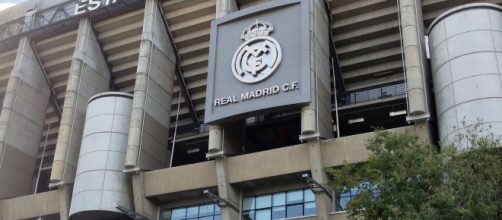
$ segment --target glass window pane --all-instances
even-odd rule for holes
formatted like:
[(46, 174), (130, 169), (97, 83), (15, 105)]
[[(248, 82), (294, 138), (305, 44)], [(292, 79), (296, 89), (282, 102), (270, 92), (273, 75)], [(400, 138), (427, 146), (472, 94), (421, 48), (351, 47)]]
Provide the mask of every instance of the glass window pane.
[(171, 219), (174, 220), (180, 220), (185, 218), (186, 216), (186, 208), (175, 208), (177, 209), (173, 209), (172, 214), (172, 215)]
[(214, 218), (214, 220), (221, 220), (221, 215), (215, 215)]
[(282, 219), (286, 217), (286, 207), (284, 206), (280, 206), (276, 207), (273, 207), (272, 210), (272, 219), (276, 220), (277, 219)]
[(260, 196), (257, 196), (256, 199), (256, 209), (266, 208), (271, 207), (271, 203), (272, 203), (271, 199), (271, 195), (264, 195)]
[(304, 192), (304, 202), (308, 202), (315, 201), (315, 196), (311, 189), (305, 189)]
[(256, 211), (256, 218), (254, 219), (259, 220), (271, 220), (271, 210), (269, 209), (262, 209), (264, 210), (260, 210)]
[(198, 217), (198, 206), (191, 206), (193, 207), (188, 207), (187, 210), (186, 218), (191, 218)]
[(273, 206), (281, 206), (285, 205), (286, 195), (286, 193), (284, 192), (280, 192), (282, 193), (277, 193), (273, 194)]
[(293, 191), (287, 192), (287, 204), (302, 203), (303, 201), (303, 190), (297, 190)]
[(213, 216), (207, 216), (205, 217), (199, 217), (198, 220), (213, 220)]
[(336, 206), (336, 211), (345, 211), (346, 209), (347, 202), (350, 200), (350, 197), (341, 197), (338, 202)]
[(171, 220), (171, 210), (169, 210), (161, 209), (160, 214), (160, 220)]
[(253, 197), (248, 197), (243, 199), (243, 210), (245, 211), (255, 209), (255, 203), (254, 205), (255, 198)]
[(209, 204), (205, 205), (200, 205), (199, 208), (199, 217), (210, 216), (208, 215), (213, 215), (214, 211), (214, 205), (212, 204)]
[(303, 204), (298, 204), (300, 205), (291, 205), (287, 206), (286, 210), (287, 212), (287, 217), (294, 217), (303, 216)]
[(309, 202), (304, 204), (304, 216), (312, 215), (316, 215), (316, 206), (315, 202)]
[(215, 215), (218, 214), (222, 213), (221, 212), (221, 208), (217, 205), (213, 206), (215, 207)]
[(246, 211), (242, 213), (244, 214), (243, 215), (242, 219), (245, 220), (255, 220), (255, 215), (254, 211)]

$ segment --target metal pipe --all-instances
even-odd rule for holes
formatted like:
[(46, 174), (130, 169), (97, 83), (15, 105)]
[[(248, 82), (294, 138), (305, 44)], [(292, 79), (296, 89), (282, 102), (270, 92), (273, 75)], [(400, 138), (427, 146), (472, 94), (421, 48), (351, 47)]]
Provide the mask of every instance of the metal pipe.
[(336, 127), (337, 137), (338, 138), (340, 138), (340, 134), (339, 119), (338, 106), (337, 99), (337, 95), (336, 78), (334, 66), (334, 62), (333, 57), (331, 58), (332, 68), (333, 82), (334, 94), (335, 112)]
[(181, 92), (179, 92), (178, 101), (177, 111), (175, 124), (172, 144), (171, 153), (169, 168), (173, 167), (172, 166), (172, 163), (174, 156), (175, 145), (177, 133), (177, 129), (179, 116), (180, 106)]
[(37, 194), (38, 189), (39, 181), (41, 174), (41, 170), (42, 168), (45, 155), (46, 148), (48, 139), (48, 135), (51, 127), (51, 122), (49, 122), (47, 130), (45, 137), (44, 144), (43, 148), (42, 155), (39, 166), (38, 170), (38, 174), (37, 175), (35, 188), (34, 190), (34, 194)]

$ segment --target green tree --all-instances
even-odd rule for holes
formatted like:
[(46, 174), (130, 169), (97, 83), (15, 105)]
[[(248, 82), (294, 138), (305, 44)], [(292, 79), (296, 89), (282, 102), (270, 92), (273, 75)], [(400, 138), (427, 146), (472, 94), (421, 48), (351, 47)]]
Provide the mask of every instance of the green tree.
[(347, 203), (347, 210), (351, 219), (496, 219), (502, 219), (502, 147), (500, 140), (492, 134), (482, 135), (486, 133), (479, 124), (469, 127), (465, 133), (457, 136), (453, 145), (443, 147), (440, 152), (438, 147), (420, 142), (418, 138), (407, 133), (392, 133), (384, 131), (377, 131), (375, 136), (368, 141), (367, 148), (372, 152), (367, 163), (347, 165), (337, 169), (327, 169), (327, 173), (331, 176), (333, 189), (337, 192), (346, 192), (350, 190), (356, 190), (360, 193)]

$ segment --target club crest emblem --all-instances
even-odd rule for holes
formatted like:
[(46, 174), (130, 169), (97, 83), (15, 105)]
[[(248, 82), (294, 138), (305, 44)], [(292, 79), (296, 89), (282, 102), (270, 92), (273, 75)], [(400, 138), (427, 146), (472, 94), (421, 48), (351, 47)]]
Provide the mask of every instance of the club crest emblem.
[(273, 37), (268, 36), (275, 29), (271, 23), (259, 20), (255, 22), (242, 31), (241, 37), (245, 42), (238, 48), (233, 57), (232, 62), (232, 71), (235, 78), (244, 83), (256, 83), (264, 80), (273, 74), (281, 62), (282, 58), (282, 51), (279, 43)]

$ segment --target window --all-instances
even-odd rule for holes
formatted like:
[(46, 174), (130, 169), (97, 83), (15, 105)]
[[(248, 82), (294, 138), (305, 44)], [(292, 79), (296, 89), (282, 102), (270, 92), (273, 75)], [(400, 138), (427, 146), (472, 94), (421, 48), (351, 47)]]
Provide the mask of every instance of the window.
[(302, 189), (255, 196), (243, 198), (242, 209), (243, 220), (271, 220), (305, 216), (316, 215), (316, 210), (315, 197), (312, 191), (308, 188), (306, 189)]
[(360, 187), (354, 187), (352, 188), (346, 192), (336, 192), (335, 195), (335, 209), (337, 212), (346, 211), (347, 209), (347, 203), (352, 199), (361, 193), (361, 189), (365, 189), (362, 191), (371, 191), (372, 193), (372, 200), (376, 199), (377, 198), (379, 194), (379, 189), (366, 182), (362, 182), (364, 183), (359, 183)]
[(160, 220), (221, 220), (221, 214), (220, 209), (217, 205), (211, 204), (199, 204), (201, 205), (196, 205), (184, 207), (180, 207), (171, 209), (161, 209), (160, 214)]

